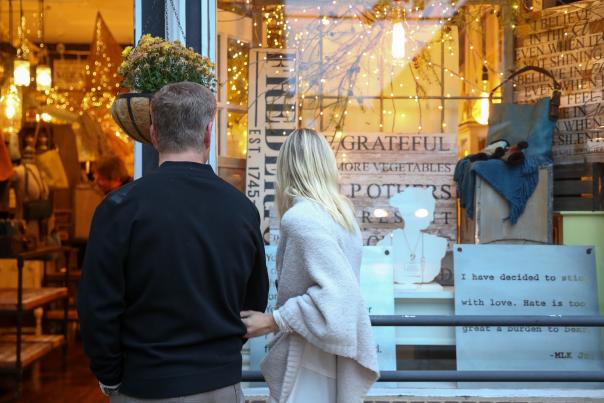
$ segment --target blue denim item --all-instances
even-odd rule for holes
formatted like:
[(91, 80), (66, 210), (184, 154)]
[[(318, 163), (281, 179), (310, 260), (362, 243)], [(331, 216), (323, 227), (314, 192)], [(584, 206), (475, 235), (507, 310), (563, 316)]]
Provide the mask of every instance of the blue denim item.
[(468, 216), (473, 219), (474, 217), (474, 203), (475, 181), (475, 175), (471, 172), (472, 164), (468, 156), (457, 162), (454, 174), (454, 180), (457, 186), (460, 202), (460, 207), (466, 210)]
[(550, 164), (552, 161), (544, 157), (536, 156), (526, 156), (522, 165), (515, 166), (511, 166), (500, 160), (479, 161), (472, 164), (470, 175), (477, 174), (484, 180), (510, 204), (510, 215), (505, 220), (510, 220), (511, 224), (515, 224), (524, 211), (527, 203), (537, 186), (539, 179), (538, 171), (540, 167)]
[(517, 144), (521, 141), (527, 141), (529, 145), (528, 149), (523, 150), (526, 156), (538, 156), (552, 159), (552, 151), (553, 135), (556, 124), (555, 120), (551, 120), (549, 116), (551, 99), (546, 97), (533, 104), (513, 104), (509, 103), (491, 104), (489, 118), (489, 124), (487, 136), (487, 144), (491, 144), (500, 140), (506, 140), (511, 145)]

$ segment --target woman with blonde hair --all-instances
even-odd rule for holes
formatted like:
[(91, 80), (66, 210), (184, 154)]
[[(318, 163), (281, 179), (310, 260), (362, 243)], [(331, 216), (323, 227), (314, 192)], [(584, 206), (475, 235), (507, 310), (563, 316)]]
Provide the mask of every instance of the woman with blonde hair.
[(378, 377), (377, 355), (367, 308), (362, 297), (359, 285), (362, 245), (361, 235), (350, 202), (339, 192), (339, 178), (335, 156), (324, 137), (311, 129), (298, 129), (289, 135), (282, 147), (277, 162), (277, 203), (281, 219), (279, 247), (277, 253), (278, 291), (276, 306), (272, 314), (246, 311), (241, 313), (242, 319), (247, 328), (247, 338), (277, 332), (269, 343), (269, 352), (260, 366), (269, 387), (271, 403), (360, 403)]

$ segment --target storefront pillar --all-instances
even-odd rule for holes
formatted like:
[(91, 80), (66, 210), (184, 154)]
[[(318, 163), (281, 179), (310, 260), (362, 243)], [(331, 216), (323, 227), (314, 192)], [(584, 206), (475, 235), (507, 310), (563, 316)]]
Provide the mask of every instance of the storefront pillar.
[[(179, 40), (203, 55), (208, 57), (215, 63), (216, 43), (216, 5), (215, 0), (135, 0), (135, 44), (143, 34), (149, 34), (171, 40)], [(135, 143), (135, 179), (154, 169), (158, 164), (158, 155), (153, 147), (139, 143)], [(209, 163), (216, 168), (215, 131), (214, 130)], [(164, 10), (163, 14), (157, 10)]]

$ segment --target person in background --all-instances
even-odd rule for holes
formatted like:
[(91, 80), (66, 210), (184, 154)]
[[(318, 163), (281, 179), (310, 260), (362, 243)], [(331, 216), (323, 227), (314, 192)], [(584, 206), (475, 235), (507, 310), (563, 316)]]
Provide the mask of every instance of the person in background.
[(270, 350), (260, 366), (270, 389), (270, 403), (360, 403), (378, 377), (377, 355), (369, 315), (359, 287), (362, 250), (362, 238), (351, 204), (340, 192), (338, 182), (339, 178), (335, 156), (325, 138), (314, 130), (298, 129), (290, 134), (281, 148), (277, 162), (277, 179), (276, 200), (281, 218), (279, 247), (277, 253), (278, 292), (275, 310), (271, 314), (247, 311), (241, 313), (249, 337), (260, 336), (270, 332), (278, 332), (270, 343)]
[(218, 177), (207, 163), (216, 108), (216, 98), (207, 88), (189, 81), (164, 86), (151, 100), (151, 137), (159, 155), (159, 168), (109, 194), (96, 209), (91, 228), (78, 295), (78, 310), (84, 348), (103, 392), (111, 396), (111, 403), (159, 402), (244, 403), (240, 385), (242, 366), (241, 352), (246, 329), (240, 318), (240, 310), (265, 311), (268, 299), (268, 276), (259, 214), (253, 203), (242, 193)]
[(97, 162), (94, 175), (96, 185), (101, 189), (104, 194), (107, 194), (119, 188), (125, 184), (131, 182), (131, 180), (124, 162), (118, 156), (109, 156), (101, 159)]

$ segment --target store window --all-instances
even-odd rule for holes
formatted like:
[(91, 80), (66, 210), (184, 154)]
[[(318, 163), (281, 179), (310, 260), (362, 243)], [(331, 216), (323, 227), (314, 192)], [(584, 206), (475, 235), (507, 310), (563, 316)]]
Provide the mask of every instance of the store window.
[(218, 41), (218, 78), (220, 83), (218, 97), (219, 104), (218, 121), (219, 156), (228, 158), (241, 159), (245, 158), (247, 149), (247, 125), (248, 95), (249, 53), (251, 37), (251, 32), (244, 32), (238, 22), (244, 21), (251, 27), (250, 18), (223, 10), (218, 13), (219, 28)]
[(249, 44), (241, 40), (231, 38), (226, 35), (219, 35), (219, 42), (221, 51), (226, 50), (226, 65), (219, 64), (221, 88), (220, 93), (220, 104), (218, 114), (220, 123), (219, 128), (219, 135), (220, 155), (233, 158), (244, 158), (247, 150), (247, 113), (248, 91), (247, 84), (248, 66)]
[[(240, 82), (232, 88), (247, 89), (247, 105), (238, 97), (240, 109), (231, 111), (225, 121), (227, 145), (222, 149), (227, 156), (246, 138), (246, 152), (233, 154), (245, 158), (246, 171), (245, 192), (260, 211), (268, 256), (279, 241), (279, 220), (274, 208), (276, 159), (281, 144), (294, 129), (305, 127), (317, 130), (331, 143), (340, 170), (342, 191), (352, 202), (363, 234), (365, 275), (374, 280), (362, 285), (373, 314), (430, 315), (475, 314), (502, 315), (598, 314), (598, 293), (585, 282), (575, 291), (583, 287), (587, 309), (573, 311), (574, 296), (560, 306), (547, 299), (558, 292), (544, 283), (569, 256), (589, 255), (587, 249), (544, 249), (552, 271), (537, 276), (536, 245), (595, 243), (594, 237), (579, 241), (568, 232), (564, 241), (553, 236), (565, 231), (552, 224), (555, 210), (558, 221), (574, 222), (576, 216), (563, 213), (563, 208), (593, 208), (598, 195), (576, 194), (577, 186), (590, 187), (589, 183), (569, 184), (582, 179), (578, 172), (602, 163), (600, 92), (602, 88), (601, 59), (602, 29), (598, 2), (580, 1), (562, 5), (545, 2), (384, 1), (368, 2), (251, 1), (218, 5), (250, 22), (246, 82)], [(467, 354), (472, 343), (489, 350), (482, 337), (498, 337), (485, 328), (423, 327), (376, 328), (382, 369), (519, 369), (512, 364)], [(466, 185), (460, 180), (459, 161), (469, 168), (479, 159), (502, 166), (493, 183), (478, 174), (477, 184)], [(509, 345), (526, 343), (541, 327), (492, 328), (509, 338), (501, 346), (502, 351), (527, 352)], [(513, 168), (536, 161), (537, 156), (546, 158), (536, 163), (530, 175), (513, 182), (511, 194), (497, 188), (496, 180), (507, 178)], [(531, 369), (554, 369), (556, 353), (532, 344)], [(534, 263), (505, 262), (505, 246), (473, 249), (475, 244), (517, 245), (508, 250)], [(530, 197), (524, 197), (519, 211), (514, 205), (519, 183), (530, 183)], [(564, 369), (601, 368), (599, 360), (566, 363)], [(577, 352), (593, 358), (597, 347), (595, 332), (582, 341), (589, 352)], [(250, 369), (255, 367), (265, 347), (250, 345)], [(597, 263), (589, 258), (581, 263), (593, 281)], [(543, 124), (533, 139), (525, 128)], [(528, 66), (536, 66), (509, 79), (512, 73)], [(493, 289), (478, 280), (499, 282)], [(496, 297), (479, 297), (490, 289)], [(390, 272), (380, 272), (381, 263), (391, 268)], [(440, 387), (459, 386), (445, 381)], [(242, 70), (229, 71), (233, 78)], [(233, 45), (235, 56), (242, 49)]]

